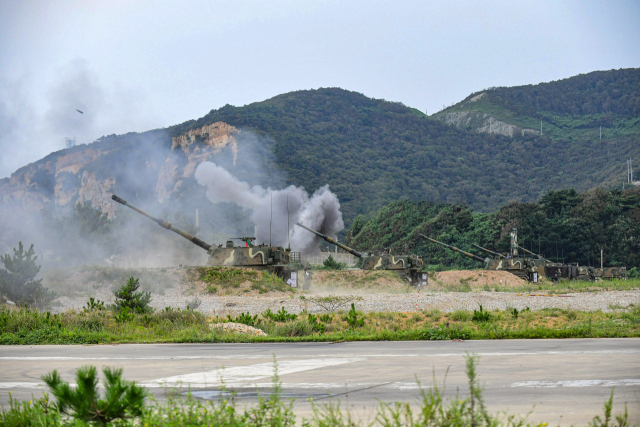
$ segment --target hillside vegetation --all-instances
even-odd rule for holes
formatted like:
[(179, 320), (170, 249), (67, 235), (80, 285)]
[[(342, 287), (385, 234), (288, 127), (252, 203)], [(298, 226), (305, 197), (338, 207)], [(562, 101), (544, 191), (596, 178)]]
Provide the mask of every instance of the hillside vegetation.
[(517, 138), (494, 134), (481, 134), (445, 125), (401, 104), (368, 98), (360, 94), (335, 88), (293, 92), (242, 107), (227, 106), (212, 111), (201, 119), (171, 128), (171, 134), (176, 135), (219, 121), (266, 136), (264, 143), (270, 145), (275, 158), (266, 166), (269, 171), (285, 171), (287, 184), (302, 185), (310, 191), (328, 183), (339, 196), (348, 225), (357, 215), (373, 211), (392, 201), (406, 199), (468, 204), (477, 210), (487, 212), (497, 209), (510, 200), (533, 202), (548, 190), (573, 187), (581, 191), (606, 183), (621, 183), (626, 175), (623, 161), (631, 152), (640, 155), (640, 147), (630, 141), (598, 144), (551, 140), (545, 135), (530, 134)]
[(368, 221), (363, 217), (357, 217), (347, 235), (347, 244), (359, 249), (392, 248), (398, 253), (405, 251), (422, 255), (425, 263), (468, 268), (481, 267), (480, 263), (440, 246), (426, 241), (417, 235), (422, 234), (472, 253), (483, 254), (471, 246), (472, 243), (500, 252), (508, 252), (510, 243), (509, 231), (517, 227), (520, 245), (554, 260), (594, 265), (600, 263), (600, 249), (604, 249), (604, 265), (622, 265), (640, 268), (640, 187), (630, 189), (608, 191), (598, 188), (579, 194), (574, 189), (547, 192), (538, 203), (511, 202), (493, 213), (477, 213), (467, 205), (437, 204), (426, 202), (400, 201), (386, 206)]
[[(511, 87), (497, 87), (473, 93), (462, 101), (436, 114), (437, 118), (449, 122), (453, 121), (471, 130), (486, 132), (492, 131), (488, 124), (489, 118), (539, 133), (542, 120), (542, 132), (554, 140), (564, 140), (585, 144), (589, 142), (600, 142), (600, 131), (602, 127), (602, 141), (610, 141), (631, 138), (640, 134), (640, 69), (621, 69), (616, 70), (592, 72), (553, 82)], [(500, 126), (494, 126), (493, 131), (501, 132)], [(460, 120), (460, 113), (465, 113), (464, 120)]]

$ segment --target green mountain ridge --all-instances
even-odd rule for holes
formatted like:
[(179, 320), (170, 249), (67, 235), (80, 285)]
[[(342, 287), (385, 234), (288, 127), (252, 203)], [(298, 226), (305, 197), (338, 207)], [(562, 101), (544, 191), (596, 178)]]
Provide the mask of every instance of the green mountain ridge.
[(503, 133), (512, 137), (514, 130), (517, 134), (526, 133), (540, 134), (542, 123), (542, 134), (556, 140), (581, 141), (600, 141), (600, 130), (604, 141), (637, 137), (640, 133), (640, 69), (619, 69), (621, 70), (598, 71), (552, 82), (512, 87), (496, 87), (473, 93), (460, 102), (435, 114), (434, 117), (446, 123), (477, 132)]
[[(91, 201), (94, 207), (114, 210), (108, 194), (116, 191), (152, 209), (180, 208), (190, 198), (201, 199), (195, 207), (205, 208), (204, 189), (194, 181), (193, 170), (198, 161), (209, 160), (224, 165), (231, 173), (253, 185), (280, 187), (287, 185), (302, 186), (311, 192), (327, 184), (339, 197), (346, 224), (350, 225), (357, 216), (374, 212), (391, 202), (399, 200), (419, 200), (443, 203), (465, 204), (480, 212), (493, 212), (510, 201), (535, 202), (548, 191), (571, 187), (581, 192), (597, 186), (617, 187), (626, 179), (624, 161), (627, 157), (640, 158), (640, 148), (634, 128), (640, 119), (634, 103), (637, 97), (615, 95), (636, 88), (638, 69), (588, 74), (604, 98), (609, 90), (617, 101), (600, 110), (580, 110), (581, 116), (571, 116), (574, 122), (590, 123), (592, 115), (611, 115), (613, 121), (622, 120), (626, 130), (612, 139), (577, 138), (563, 139), (544, 133), (528, 132), (514, 136), (497, 133), (479, 132), (471, 127), (454, 127), (441, 122), (441, 112), (432, 117), (399, 103), (369, 98), (359, 93), (336, 88), (296, 91), (240, 107), (227, 105), (200, 118), (167, 128), (141, 133), (104, 137), (92, 144), (54, 153), (39, 161), (19, 169), (11, 178), (0, 180), (0, 203), (21, 203), (30, 210), (49, 209), (60, 205), (66, 209), (78, 202)], [(502, 119), (510, 115), (524, 121), (538, 119), (510, 99), (511, 88), (500, 88), (469, 96), (465, 102), (502, 112)], [(229, 128), (235, 145), (216, 148), (196, 138), (192, 145), (177, 148), (171, 140), (216, 124)], [(555, 87), (559, 99), (564, 99), (560, 90), (571, 90), (570, 84), (553, 82), (532, 87)], [(461, 105), (449, 108), (449, 113), (470, 114)], [(550, 107), (548, 113), (559, 114), (565, 110)], [(577, 97), (568, 97), (575, 104), (580, 102)], [(573, 82), (578, 76), (560, 82)], [(525, 94), (530, 89), (517, 89)], [(470, 113), (487, 114), (479, 110)]]

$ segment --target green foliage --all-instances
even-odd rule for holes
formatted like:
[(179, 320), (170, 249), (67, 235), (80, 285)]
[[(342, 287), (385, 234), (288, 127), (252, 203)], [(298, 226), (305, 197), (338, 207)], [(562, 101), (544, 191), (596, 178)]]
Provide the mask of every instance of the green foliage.
[(147, 313), (154, 310), (150, 307), (151, 297), (150, 292), (136, 292), (140, 286), (138, 278), (130, 277), (125, 285), (118, 290), (114, 292), (117, 301), (115, 302), (117, 310), (127, 309), (137, 313)]
[(13, 249), (14, 253), (13, 256), (6, 254), (0, 257), (0, 262), (4, 265), (4, 269), (0, 270), (0, 299), (8, 299), (21, 306), (25, 304), (36, 307), (45, 307), (55, 298), (55, 294), (42, 286), (42, 279), (34, 280), (39, 272), (41, 267), (36, 264), (37, 256), (36, 257), (33, 243), (26, 252), (21, 241), (17, 249)]
[(262, 325), (260, 320), (258, 320), (258, 315), (251, 316), (249, 312), (241, 313), (241, 314), (234, 318), (229, 314), (227, 315), (229, 322), (239, 323), (258, 328)]
[(294, 289), (284, 283), (282, 279), (276, 275), (265, 271), (258, 271), (244, 268), (222, 267), (203, 267), (195, 269), (198, 275), (200, 280), (208, 284), (207, 289), (209, 293), (218, 293), (219, 289), (228, 290), (237, 289), (245, 282), (250, 283), (250, 289), (256, 290), (261, 293), (265, 293), (271, 291), (294, 292)]
[[(640, 150), (635, 142), (638, 131), (637, 115), (633, 116), (631, 135), (606, 146), (606, 151), (598, 144), (584, 138), (574, 141), (568, 132), (559, 142), (553, 140), (530, 132), (515, 140), (511, 137), (459, 129), (442, 123), (401, 104), (370, 98), (358, 93), (335, 88), (289, 92), (264, 101), (238, 107), (226, 105), (197, 120), (178, 125), (169, 130), (171, 136), (177, 136), (191, 130), (220, 121), (266, 136), (258, 144), (240, 134), (236, 136), (238, 143), (259, 154), (264, 161), (263, 168), (268, 171), (281, 170), (287, 174), (287, 184), (300, 185), (308, 189), (316, 189), (328, 184), (338, 196), (346, 223), (354, 222), (358, 215), (368, 215), (390, 202), (404, 199), (451, 202), (468, 205), (483, 211), (494, 210), (511, 200), (530, 202), (536, 201), (544, 190), (572, 186), (581, 191), (605, 183), (622, 181), (623, 168), (613, 169), (608, 166)], [(255, 180), (249, 165), (239, 159), (235, 169), (242, 180)], [(559, 103), (573, 95), (564, 91), (573, 90), (570, 86), (553, 89)], [(539, 118), (530, 118), (531, 123), (521, 124), (528, 128), (539, 129)], [(589, 113), (586, 124), (599, 119), (602, 113)], [(513, 115), (509, 109), (501, 104), (497, 107)], [(613, 99), (613, 94), (606, 89), (602, 92)]]
[(323, 262), (323, 265), (325, 269), (332, 270), (341, 270), (345, 268), (347, 264), (336, 262), (330, 254)]
[(294, 314), (288, 313), (284, 307), (281, 307), (281, 309), (275, 313), (272, 312), (271, 309), (267, 309), (262, 315), (264, 317), (272, 320), (278, 322), (285, 322), (296, 319), (298, 315)]
[(347, 323), (351, 328), (355, 328), (364, 326), (364, 318), (359, 317), (358, 312), (356, 311), (354, 303), (351, 303), (351, 308), (347, 314), (346, 319)]
[(481, 304), (478, 311), (474, 309), (472, 317), (472, 320), (476, 322), (487, 322), (491, 321), (491, 315), (488, 311), (483, 311), (483, 308)]
[(84, 312), (98, 311), (102, 310), (106, 310), (107, 308), (104, 304), (104, 302), (93, 298), (94, 297), (90, 297), (88, 302), (87, 302), (85, 307), (83, 309)]
[(104, 234), (109, 231), (110, 225), (107, 214), (98, 209), (95, 209), (90, 201), (85, 202), (74, 205), (73, 211), (70, 219), (75, 226), (77, 226), (81, 236), (87, 237), (96, 234)]
[(56, 405), (59, 412), (72, 416), (76, 419), (105, 426), (114, 420), (131, 418), (141, 416), (146, 394), (145, 389), (122, 379), (122, 369), (103, 368), (103, 372), (105, 379), (103, 383), (105, 388), (104, 399), (100, 398), (96, 368), (92, 366), (85, 366), (76, 370), (76, 387), (72, 388), (67, 382), (62, 381), (56, 369), (42, 378), (58, 401)]
[(627, 278), (631, 279), (635, 279), (640, 278), (640, 268), (636, 267), (633, 267), (627, 271)]
[(122, 307), (121, 309), (117, 310), (114, 314), (114, 320), (119, 323), (124, 323), (129, 322), (134, 320), (135, 316), (134, 311), (127, 307)]
[(406, 201), (395, 202), (383, 208), (367, 222), (359, 227), (357, 235), (352, 228), (347, 234), (347, 245), (359, 248), (389, 247), (398, 248), (409, 247), (408, 252), (420, 254), (426, 264), (470, 269), (483, 267), (481, 263), (418, 237), (422, 234), (469, 252), (485, 256), (471, 245), (475, 244), (499, 252), (505, 252), (509, 250), (511, 228), (517, 228), (520, 245), (553, 261), (600, 266), (600, 249), (604, 250), (604, 265), (640, 268), (640, 239), (633, 236), (640, 236), (640, 187), (634, 187), (622, 191), (597, 188), (581, 193), (570, 190), (550, 191), (543, 195), (538, 204), (513, 202), (490, 214), (473, 212), (469, 206)]
[(524, 312), (528, 312), (530, 311), (529, 307), (527, 307), (519, 312), (516, 307), (511, 310), (510, 311), (512, 318), (517, 320), (520, 314)]
[(612, 389), (610, 398), (604, 405), (604, 418), (597, 416), (589, 423), (589, 427), (629, 427), (630, 425), (628, 419), (628, 411), (625, 403), (625, 409), (624, 413), (615, 416), (615, 422), (613, 422), (612, 417), (613, 400), (614, 394), (614, 390)]
[(4, 406), (0, 414), (0, 425), (4, 426), (19, 427), (39, 427), (43, 426), (50, 427), (57, 427), (63, 425), (60, 415), (56, 407), (49, 404), (49, 400), (46, 394), (41, 398), (29, 401), (19, 402), (12, 397), (11, 392), (9, 392), (9, 409), (5, 411)]
[(326, 329), (326, 326), (321, 319), (325, 316), (318, 317), (317, 315), (316, 315), (309, 313), (308, 316), (308, 323), (311, 325), (314, 332), (324, 333)]

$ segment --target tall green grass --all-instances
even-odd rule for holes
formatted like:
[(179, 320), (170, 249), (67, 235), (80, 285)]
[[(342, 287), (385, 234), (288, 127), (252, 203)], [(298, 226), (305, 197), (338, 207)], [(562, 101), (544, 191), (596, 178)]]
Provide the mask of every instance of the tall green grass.
[[(609, 312), (587, 312), (559, 309), (547, 309), (528, 311), (519, 310), (515, 317), (512, 309), (488, 312), (481, 320), (471, 312), (459, 310), (452, 313), (443, 313), (437, 310), (409, 313), (361, 313), (356, 305), (351, 315), (345, 312), (329, 313), (319, 316), (310, 316), (305, 312), (295, 315), (289, 315), (281, 322), (279, 317), (266, 314), (248, 316), (267, 336), (252, 336), (211, 328), (209, 324), (227, 322), (229, 318), (218, 317), (208, 318), (196, 311), (167, 309), (149, 314), (131, 314), (125, 317), (108, 310), (97, 310), (57, 314), (43, 313), (25, 308), (18, 309), (0, 308), (0, 344), (69, 344), (183, 342), (267, 342), (387, 340), (480, 339), (640, 337), (640, 306), (615, 307)], [(240, 316), (233, 321), (244, 318)]]

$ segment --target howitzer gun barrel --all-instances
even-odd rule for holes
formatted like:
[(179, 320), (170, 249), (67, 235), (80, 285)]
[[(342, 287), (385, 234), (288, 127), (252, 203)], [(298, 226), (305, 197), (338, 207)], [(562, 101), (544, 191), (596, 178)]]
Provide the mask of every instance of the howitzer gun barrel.
[(473, 244), (471, 245), (483, 251), (498, 257), (501, 258), (507, 258), (505, 255), (498, 253), (482, 247), (476, 244)]
[(525, 248), (519, 245), (518, 244), (518, 248), (531, 255), (533, 255), (539, 258), (543, 258), (538, 254), (531, 252), (533, 251), (528, 250)]
[(462, 250), (456, 247), (452, 246), (446, 244), (421, 234), (419, 234), (419, 236), (429, 241), (440, 245), (449, 249), (453, 251), (458, 252), (463, 255), (473, 259), (477, 261), (484, 262), (486, 260), (478, 256)]
[(323, 239), (329, 243), (333, 244), (361, 259), (363, 256), (362, 254), (355, 250), (339, 243), (334, 239), (298, 223), (295, 224), (315, 234)]
[(145, 216), (159, 224), (161, 226), (176, 233), (195, 244), (204, 249), (208, 251), (211, 247), (211, 245), (181, 230), (174, 227), (168, 222), (164, 220), (160, 219), (154, 217), (142, 210), (124, 200), (116, 195), (112, 195), (112, 199), (117, 202), (132, 209), (133, 210)]

